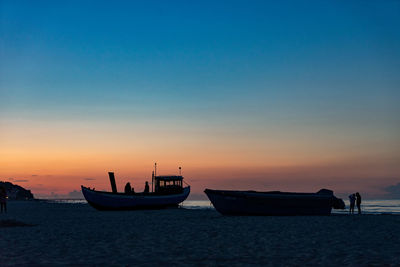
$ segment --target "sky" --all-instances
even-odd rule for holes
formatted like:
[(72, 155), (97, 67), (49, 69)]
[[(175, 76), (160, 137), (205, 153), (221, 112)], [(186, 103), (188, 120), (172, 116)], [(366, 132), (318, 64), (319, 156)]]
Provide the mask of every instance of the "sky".
[(110, 191), (107, 171), (115, 171), (119, 190), (129, 180), (136, 191), (143, 190), (145, 181), (150, 180), (154, 162), (158, 162), (158, 173), (163, 174), (176, 174), (180, 165), (185, 179), (192, 187), (192, 196), (202, 198), (204, 188), (270, 190), (315, 192), (322, 188), (333, 189), (339, 196), (358, 191), (366, 197), (388, 197), (400, 180), (400, 1), (203, 1), (16, 1), (0, 0), (0, 180), (13, 182), (31, 190), (36, 196), (67, 195), (84, 185)]

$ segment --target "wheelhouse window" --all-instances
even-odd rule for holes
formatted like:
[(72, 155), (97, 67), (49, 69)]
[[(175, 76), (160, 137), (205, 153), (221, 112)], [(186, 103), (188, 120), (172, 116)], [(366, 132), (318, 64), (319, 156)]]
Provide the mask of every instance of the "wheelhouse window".
[(169, 194), (178, 193), (182, 192), (183, 188), (182, 185), (183, 185), (182, 181), (183, 177), (181, 176), (156, 176), (155, 179), (155, 191), (156, 193), (165, 194)]

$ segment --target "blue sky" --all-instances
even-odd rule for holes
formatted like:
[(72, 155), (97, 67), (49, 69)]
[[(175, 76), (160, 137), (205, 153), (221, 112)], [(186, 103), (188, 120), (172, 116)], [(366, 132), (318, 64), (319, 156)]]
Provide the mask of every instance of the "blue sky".
[(399, 21), (399, 3), (395, 1), (356, 3), (331, 2), (321, 3), (317, 1), (304, 5), (294, 2), (209, 2), (165, 1), (134, 2), (68, 1), (64, 2), (44, 1), (2, 1), (1, 11), (2, 41), (2, 87), (11, 106), (18, 104), (60, 104), (95, 105), (113, 101), (129, 105), (130, 100), (137, 99), (164, 105), (176, 100), (202, 105), (215, 100), (222, 104), (243, 102), (247, 105), (271, 99), (272, 104), (283, 105), (294, 96), (296, 100), (288, 103), (295, 106), (317, 101), (352, 102), (358, 100), (368, 105), (376, 101), (387, 104), (394, 96), (398, 98), (400, 45)]
[(96, 120), (96, 114), (116, 119), (134, 114), (141, 118), (165, 117), (186, 120), (193, 118), (208, 120), (214, 118), (226, 119), (242, 117), (246, 120), (263, 123), (265, 118), (326, 121), (330, 124), (338, 121), (349, 124), (359, 121), (363, 123), (372, 119), (381, 127), (395, 128), (398, 134), (398, 120), (400, 92), (400, 34), (399, 3), (395, 1), (379, 2), (311, 2), (306, 5), (296, 2), (246, 2), (242, 1), (216, 2), (158, 1), (134, 2), (68, 1), (64, 2), (42, 1), (1, 1), (1, 88), (2, 95), (1, 106), (5, 116), (17, 116), (21, 113), (40, 116), (85, 117)]

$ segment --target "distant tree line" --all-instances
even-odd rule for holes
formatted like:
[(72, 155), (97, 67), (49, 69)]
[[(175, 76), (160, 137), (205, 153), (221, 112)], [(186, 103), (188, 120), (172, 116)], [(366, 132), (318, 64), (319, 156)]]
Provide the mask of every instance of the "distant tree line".
[(6, 189), (7, 195), (9, 200), (25, 200), (34, 199), (34, 197), (30, 190), (25, 189), (22, 187), (18, 185), (15, 185), (9, 182), (4, 182), (0, 181), (0, 187), (4, 187)]

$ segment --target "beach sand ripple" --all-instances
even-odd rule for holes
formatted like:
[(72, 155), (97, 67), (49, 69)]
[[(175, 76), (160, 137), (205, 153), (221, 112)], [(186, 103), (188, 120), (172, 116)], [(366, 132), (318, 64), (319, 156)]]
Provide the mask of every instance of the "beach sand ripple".
[(278, 217), (233, 217), (223, 216), (211, 209), (198, 210), (178, 209), (114, 212), (99, 212), (85, 204), (65, 204), (34, 201), (28, 202), (9, 202), (9, 214), (0, 214), (0, 220), (11, 220), (22, 221), (36, 227), (10, 227), (0, 228), (0, 261), (2, 266), (13, 265), (93, 265), (105, 263), (116, 265), (224, 265), (240, 266), (247, 265), (400, 265), (400, 216), (392, 215), (349, 215)]

